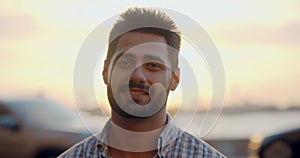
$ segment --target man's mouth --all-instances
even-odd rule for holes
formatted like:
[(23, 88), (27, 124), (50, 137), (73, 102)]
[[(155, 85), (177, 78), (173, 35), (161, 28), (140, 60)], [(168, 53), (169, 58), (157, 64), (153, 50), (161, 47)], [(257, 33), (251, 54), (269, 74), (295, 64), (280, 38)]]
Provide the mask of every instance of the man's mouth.
[(150, 89), (149, 86), (145, 85), (146, 84), (141, 84), (133, 82), (130, 82), (129, 85), (124, 85), (120, 87), (120, 92), (124, 93), (122, 94), (127, 94), (134, 102), (140, 104), (140, 105), (144, 105), (148, 104), (151, 99), (149, 89)]
[(148, 90), (143, 89), (134, 87), (133, 88), (129, 88), (129, 93), (132, 95), (149, 95), (149, 94)]
[(133, 87), (129, 88), (129, 97), (130, 95), (131, 99), (135, 101), (135, 103), (137, 103), (141, 105), (145, 105), (149, 103), (150, 99), (149, 93), (147, 89), (143, 89), (136, 87)]

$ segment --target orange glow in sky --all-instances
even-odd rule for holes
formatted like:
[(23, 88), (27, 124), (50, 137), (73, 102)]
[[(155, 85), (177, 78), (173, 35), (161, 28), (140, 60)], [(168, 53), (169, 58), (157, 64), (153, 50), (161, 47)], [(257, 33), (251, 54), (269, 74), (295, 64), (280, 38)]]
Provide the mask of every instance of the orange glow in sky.
[[(300, 2), (296, 0), (284, 1), (260, 1), (256, 0), (232, 1), (226, 0), (189, 3), (182, 1), (165, 1), (161, 2), (149, 1), (118, 1), (114, 2), (98, 1), (69, 1), (47, 0), (43, 1), (23, 0), (14, 1), (8, 0), (1, 0), (0, 5), (0, 63), (1, 69), (0, 90), (0, 97), (20, 95), (33, 95), (41, 93), (69, 104), (74, 104), (73, 95), (73, 74), (75, 61), (80, 48), (88, 34), (100, 23), (112, 16), (119, 13), (129, 6), (149, 6), (167, 8), (185, 14), (199, 23), (210, 35), (218, 49), (224, 65), (226, 76), (226, 97), (225, 102), (226, 106), (245, 103), (260, 104), (272, 104), (284, 107), (295, 104), (300, 105), (300, 73), (299, 69), (300, 49)], [(199, 74), (200, 89), (203, 87), (200, 98), (205, 102), (209, 102), (211, 91), (210, 79), (208, 70), (203, 66), (198, 70), (204, 74)], [(100, 102), (106, 102), (105, 88), (100, 71), (96, 83), (101, 92), (96, 92)], [(187, 54), (194, 49), (187, 42), (183, 42), (181, 53)], [(181, 93), (175, 92), (170, 100), (171, 104), (176, 104), (179, 100)], [(193, 105), (195, 96), (191, 95), (190, 103)], [(84, 96), (87, 100), (90, 96)], [(102, 42), (107, 42), (104, 38)]]

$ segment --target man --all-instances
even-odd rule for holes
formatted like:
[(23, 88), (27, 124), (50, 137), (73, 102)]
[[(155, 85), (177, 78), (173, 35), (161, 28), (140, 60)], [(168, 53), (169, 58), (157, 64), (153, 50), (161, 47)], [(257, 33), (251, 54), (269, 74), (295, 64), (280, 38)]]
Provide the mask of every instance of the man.
[(111, 118), (106, 124), (103, 130), (99, 135), (90, 137), (66, 151), (59, 157), (102, 157), (125, 158), (140, 157), (144, 158), (161, 157), (187, 157), (214, 158), (225, 157), (217, 151), (202, 141), (176, 127), (172, 122), (171, 118), (166, 112), (166, 105), (169, 92), (175, 90), (179, 82), (180, 72), (178, 65), (178, 55), (181, 41), (180, 34), (173, 20), (162, 12), (153, 9), (141, 8), (131, 8), (122, 13), (110, 32), (107, 57), (104, 64), (104, 68), (102, 73), (104, 81), (107, 86), (108, 99), (112, 109)]

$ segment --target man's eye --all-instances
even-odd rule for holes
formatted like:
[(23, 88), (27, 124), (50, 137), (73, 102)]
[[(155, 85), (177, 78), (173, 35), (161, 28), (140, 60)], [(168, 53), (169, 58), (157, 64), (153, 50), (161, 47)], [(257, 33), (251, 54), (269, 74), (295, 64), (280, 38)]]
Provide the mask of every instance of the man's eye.
[(152, 71), (156, 71), (164, 69), (164, 66), (162, 64), (154, 62), (148, 62), (150, 63), (146, 63), (145, 65), (147, 68), (148, 69)]
[(123, 68), (127, 68), (132, 66), (132, 63), (128, 60), (122, 60), (118, 61), (117, 65)]

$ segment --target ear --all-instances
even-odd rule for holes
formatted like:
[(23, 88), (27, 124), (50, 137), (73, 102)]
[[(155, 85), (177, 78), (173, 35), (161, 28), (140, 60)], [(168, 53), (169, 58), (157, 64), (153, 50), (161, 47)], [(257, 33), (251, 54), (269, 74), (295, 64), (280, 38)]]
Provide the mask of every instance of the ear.
[(108, 81), (108, 65), (109, 67), (107, 60), (105, 60), (104, 63), (104, 67), (102, 72), (102, 76), (105, 84), (107, 85)]
[(176, 89), (179, 83), (180, 77), (180, 69), (178, 66), (174, 72), (172, 79), (172, 81), (170, 89), (173, 91)]

